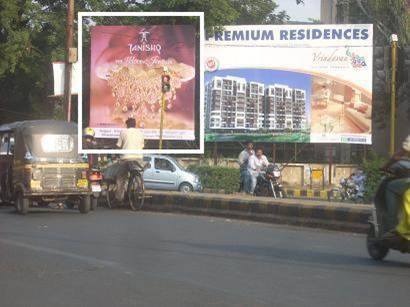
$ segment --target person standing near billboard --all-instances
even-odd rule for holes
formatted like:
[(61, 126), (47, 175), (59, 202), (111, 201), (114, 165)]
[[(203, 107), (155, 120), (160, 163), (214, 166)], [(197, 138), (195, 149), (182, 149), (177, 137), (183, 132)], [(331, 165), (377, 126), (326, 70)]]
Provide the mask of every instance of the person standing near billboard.
[(240, 166), (240, 185), (239, 192), (249, 192), (250, 188), (250, 183), (248, 169), (248, 161), (250, 156), (254, 155), (253, 144), (252, 142), (248, 141), (246, 142), (246, 146), (240, 153), (238, 158), (238, 162)]

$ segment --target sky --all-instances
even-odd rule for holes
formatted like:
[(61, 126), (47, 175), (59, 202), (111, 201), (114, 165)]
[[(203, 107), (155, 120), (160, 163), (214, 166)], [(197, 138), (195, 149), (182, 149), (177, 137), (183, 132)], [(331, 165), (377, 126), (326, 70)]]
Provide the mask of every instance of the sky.
[(297, 5), (295, 0), (274, 0), (279, 6), (279, 10), (285, 10), (290, 17), (290, 21), (303, 21), (301, 22), (310, 21), (307, 19), (311, 18), (316, 19), (320, 19), (320, 10), (321, 0), (304, 0), (305, 4), (301, 4)]

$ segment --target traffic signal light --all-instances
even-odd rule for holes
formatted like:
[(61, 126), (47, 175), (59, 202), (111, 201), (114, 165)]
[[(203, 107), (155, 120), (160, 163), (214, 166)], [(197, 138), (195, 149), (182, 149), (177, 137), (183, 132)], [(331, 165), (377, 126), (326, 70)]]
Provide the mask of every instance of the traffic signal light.
[(166, 93), (171, 91), (171, 86), (170, 79), (171, 79), (170, 75), (165, 73), (166, 74), (163, 74), (161, 78), (162, 82), (162, 93)]

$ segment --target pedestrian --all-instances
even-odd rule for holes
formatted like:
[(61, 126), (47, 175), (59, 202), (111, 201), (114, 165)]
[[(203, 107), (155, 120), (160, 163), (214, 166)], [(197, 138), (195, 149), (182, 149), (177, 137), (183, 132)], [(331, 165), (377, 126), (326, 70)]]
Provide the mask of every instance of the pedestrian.
[[(116, 146), (121, 149), (130, 150), (142, 150), (144, 147), (144, 136), (142, 132), (136, 128), (136, 122), (135, 118), (129, 117), (126, 122), (127, 129), (122, 131), (117, 142)], [(141, 169), (143, 165), (143, 158), (141, 154), (126, 154), (121, 156), (121, 170), (118, 175), (116, 179), (117, 185), (116, 198), (119, 202), (123, 200), (126, 187), (128, 172), (133, 168), (133, 164), (137, 164)]]
[(247, 171), (249, 157), (253, 155), (254, 155), (253, 144), (252, 142), (248, 141), (247, 140), (245, 147), (241, 152), (238, 157), (238, 161), (240, 168), (240, 183), (239, 192), (248, 192), (249, 190), (250, 183), (249, 182), (248, 169)]
[(255, 150), (255, 154), (249, 157), (248, 166), (248, 173), (250, 177), (250, 188), (248, 192), (248, 193), (253, 195), (257, 183), (257, 179), (258, 177), (265, 168), (268, 167), (269, 163), (267, 158), (263, 153), (263, 148), (259, 148)]

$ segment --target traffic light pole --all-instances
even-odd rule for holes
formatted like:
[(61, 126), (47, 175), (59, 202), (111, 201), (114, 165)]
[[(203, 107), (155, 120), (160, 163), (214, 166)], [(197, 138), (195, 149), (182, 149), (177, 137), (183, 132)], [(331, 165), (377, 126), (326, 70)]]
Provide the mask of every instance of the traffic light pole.
[(397, 35), (393, 34), (391, 40), (391, 58), (392, 62), (391, 73), (391, 101), (390, 124), (390, 140), (389, 153), (392, 157), (395, 151), (395, 141), (396, 107), (396, 88), (397, 54)]
[(160, 122), (160, 129), (159, 134), (160, 132), (159, 139), (159, 149), (161, 150), (163, 147), (163, 124), (164, 120), (165, 102), (165, 93), (162, 93), (161, 101), (161, 105)]

